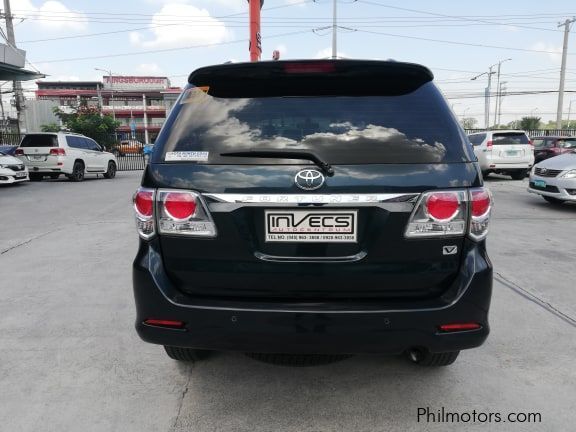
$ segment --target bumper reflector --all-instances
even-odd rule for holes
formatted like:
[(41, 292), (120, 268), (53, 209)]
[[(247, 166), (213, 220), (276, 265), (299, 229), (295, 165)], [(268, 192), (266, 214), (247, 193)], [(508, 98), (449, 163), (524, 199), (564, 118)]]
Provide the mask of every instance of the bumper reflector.
[(482, 326), (480, 324), (476, 323), (453, 323), (451, 324), (447, 324), (441, 325), (439, 326), (439, 330), (443, 332), (456, 332), (461, 331), (476, 330), (481, 328)]
[(144, 324), (152, 326), (170, 328), (179, 329), (183, 329), (185, 325), (185, 323), (181, 321), (173, 320), (151, 319), (145, 319)]

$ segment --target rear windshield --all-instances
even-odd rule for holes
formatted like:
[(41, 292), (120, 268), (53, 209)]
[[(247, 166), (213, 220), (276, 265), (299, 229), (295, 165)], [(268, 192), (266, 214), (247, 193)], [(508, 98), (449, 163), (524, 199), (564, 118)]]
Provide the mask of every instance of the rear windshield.
[(186, 89), (173, 110), (157, 141), (163, 150), (157, 153), (160, 162), (172, 159), (173, 152), (193, 152), (198, 163), (247, 164), (274, 164), (309, 163), (305, 161), (283, 159), (263, 159), (222, 156), (221, 153), (249, 150), (289, 150), (294, 149), (311, 151), (330, 164), (403, 163), (435, 163), (467, 161), (464, 136), (450, 113), (442, 96), (432, 83), (427, 83), (407, 94), (384, 96), (355, 95), (352, 81), (349, 95), (328, 96), (318, 95), (313, 96), (221, 97), (211, 96), (209, 90), (191, 86)]
[(36, 134), (38, 135), (30, 134), (24, 137), (19, 147), (58, 147), (58, 140), (56, 135)]
[(505, 132), (507, 133), (494, 133), (492, 140), (494, 145), (500, 145), (521, 144), (529, 144), (529, 139), (525, 133)]

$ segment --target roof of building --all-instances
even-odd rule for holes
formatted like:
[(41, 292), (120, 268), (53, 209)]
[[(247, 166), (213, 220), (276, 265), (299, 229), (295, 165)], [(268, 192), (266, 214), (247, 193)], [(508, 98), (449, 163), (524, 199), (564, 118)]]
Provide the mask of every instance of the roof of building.
[(0, 81), (27, 81), (45, 77), (45, 75), (41, 73), (24, 69), (22, 68), (5, 63), (0, 63)]

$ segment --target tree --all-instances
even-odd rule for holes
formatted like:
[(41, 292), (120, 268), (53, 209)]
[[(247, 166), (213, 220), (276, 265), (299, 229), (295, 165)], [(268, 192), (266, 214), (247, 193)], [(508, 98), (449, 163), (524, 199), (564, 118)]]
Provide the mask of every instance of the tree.
[(526, 131), (527, 130), (535, 130), (540, 128), (540, 124), (541, 118), (539, 117), (522, 117), (519, 124), (520, 128), (521, 129)]
[(477, 120), (475, 118), (471, 117), (466, 117), (461, 119), (461, 124), (464, 129), (475, 129), (477, 124)]
[(44, 132), (58, 132), (62, 129), (61, 126), (55, 123), (50, 123), (48, 124), (44, 124), (40, 126), (41, 131)]
[(112, 118), (110, 115), (102, 115), (100, 110), (95, 107), (84, 104), (69, 113), (65, 112), (58, 108), (54, 108), (54, 113), (62, 122), (65, 128), (73, 132), (79, 133), (92, 138), (109, 148), (115, 142), (115, 138), (114, 134), (120, 123)]

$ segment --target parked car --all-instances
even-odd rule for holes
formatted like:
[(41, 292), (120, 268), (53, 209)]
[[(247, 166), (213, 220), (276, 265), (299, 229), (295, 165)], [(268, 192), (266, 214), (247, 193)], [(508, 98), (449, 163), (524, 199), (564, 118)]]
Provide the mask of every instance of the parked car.
[(12, 156), (15, 154), (15, 150), (16, 150), (18, 146), (16, 145), (4, 145), (0, 144), (0, 152), (4, 153), (4, 155), (8, 155)]
[(179, 103), (171, 111), (133, 200), (140, 245), (133, 266), (133, 286), (137, 308), (136, 330), (144, 341), (164, 345), (167, 355), (176, 360), (197, 360), (210, 350), (244, 351), (264, 361), (277, 361), (281, 353), (335, 355), (359, 353), (408, 353), (409, 359), (422, 365), (439, 366), (452, 364), (461, 350), (481, 346), (489, 332), (488, 315), (492, 283), (492, 268), (485, 247), (492, 202), (471, 149), (428, 69), (416, 64), (387, 61), (333, 60), (308, 60), (226, 64), (201, 68), (192, 73)]
[(18, 159), (0, 150), (0, 184), (10, 184), (23, 182), (29, 180), (27, 167)]
[(535, 164), (543, 160), (566, 153), (571, 153), (576, 152), (576, 137), (564, 136), (547, 136), (545, 137), (533, 137), (532, 141), (534, 145)]
[(486, 177), (491, 173), (495, 173), (509, 175), (515, 180), (521, 180), (525, 178), (534, 163), (534, 153), (532, 143), (524, 131), (516, 130), (499, 130), (476, 133), (468, 135), (484, 177)]
[(561, 204), (567, 201), (576, 201), (576, 154), (569, 153), (547, 159), (535, 165), (530, 174), (528, 191), (532, 193), (540, 195), (547, 201), (553, 204)]
[(110, 179), (116, 177), (117, 163), (114, 155), (104, 151), (102, 147), (92, 139), (82, 135), (68, 132), (58, 132), (56, 133), (32, 133), (24, 136), (15, 154), (28, 168), (31, 181), (40, 181), (46, 176), (55, 179), (63, 174), (73, 181), (83, 181), (86, 174), (102, 174), (106, 178)]
[(115, 156), (124, 156), (130, 154), (143, 154), (144, 144), (138, 141), (134, 140), (121, 140), (120, 143), (113, 147), (112, 152)]

